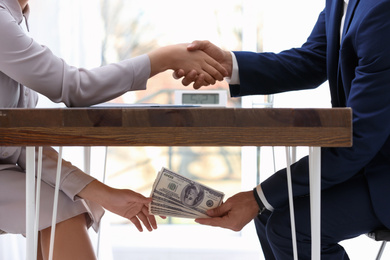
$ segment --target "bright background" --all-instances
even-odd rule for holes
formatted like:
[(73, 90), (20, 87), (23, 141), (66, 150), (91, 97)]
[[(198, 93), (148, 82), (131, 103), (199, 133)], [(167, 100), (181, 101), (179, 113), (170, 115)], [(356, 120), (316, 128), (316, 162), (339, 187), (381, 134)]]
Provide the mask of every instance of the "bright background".
[[(105, 0), (33, 0), (31, 4), (30, 35), (42, 44), (49, 46), (53, 52), (71, 65), (89, 68), (136, 56), (165, 45), (206, 39), (227, 50), (266, 51), (278, 52), (291, 47), (299, 47), (307, 38), (324, 4), (324, 0), (228, 0), (167, 1)], [(122, 148), (110, 147), (107, 151), (107, 166), (104, 172), (105, 147), (92, 148), (92, 161), (91, 174), (102, 180), (113, 186), (133, 189), (146, 195), (150, 194), (150, 189), (158, 170), (164, 166), (226, 193), (226, 198), (242, 190), (248, 190), (280, 168), (285, 166), (284, 148), (275, 148), (275, 162), (272, 147), (217, 148), (171, 147)], [(107, 213), (103, 219), (100, 240), (98, 236), (91, 232), (91, 236), (96, 246), (100, 247), (99, 259), (199, 259), (263, 259), (252, 223), (239, 232), (201, 226), (187, 220), (172, 218), (160, 222), (159, 229), (151, 233), (139, 233), (128, 221)], [(269, 98), (262, 96), (247, 97), (242, 99), (229, 99), (228, 106), (241, 107), (331, 107), (327, 83), (314, 90), (279, 94)], [(168, 104), (173, 102), (173, 91), (186, 89), (179, 82), (172, 79), (170, 70), (149, 80), (147, 91), (128, 93), (113, 101), (126, 103), (145, 102)], [(380, 244), (364, 236), (343, 242), (351, 259), (373, 259)], [(5, 260), (24, 259), (24, 237), (13, 235), (2, 235), (0, 239), (0, 258)], [(83, 169), (83, 148), (66, 148), (64, 156)], [(63, 106), (51, 102), (42, 97), (38, 106), (44, 107)], [(215, 85), (211, 89), (227, 89), (226, 81)], [(298, 147), (298, 157), (308, 154), (307, 149)], [(263, 103), (272, 99), (273, 103)]]

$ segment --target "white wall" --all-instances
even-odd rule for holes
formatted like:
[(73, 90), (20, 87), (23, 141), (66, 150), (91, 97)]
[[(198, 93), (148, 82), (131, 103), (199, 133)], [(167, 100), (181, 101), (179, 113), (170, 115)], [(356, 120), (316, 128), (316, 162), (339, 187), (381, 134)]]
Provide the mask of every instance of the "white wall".
[[(36, 0), (29, 3), (31, 10), (29, 22), (30, 34), (40, 44), (48, 46), (54, 54), (63, 59), (70, 65), (78, 67), (92, 68), (100, 65), (101, 53), (101, 42), (103, 31), (100, 16), (100, 0), (85, 0), (81, 1), (73, 0)], [(40, 96), (38, 107), (63, 106), (62, 104), (54, 104), (44, 96)]]

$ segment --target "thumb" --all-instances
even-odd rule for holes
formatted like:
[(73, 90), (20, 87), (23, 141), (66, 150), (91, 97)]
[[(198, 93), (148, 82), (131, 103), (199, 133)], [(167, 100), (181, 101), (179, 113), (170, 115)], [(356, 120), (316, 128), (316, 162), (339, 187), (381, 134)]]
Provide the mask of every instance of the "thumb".
[(152, 202), (152, 198), (150, 197), (146, 197), (141, 194), (137, 193), (134, 192), (133, 197), (133, 201), (139, 203), (147, 204), (151, 202)]
[(141, 200), (139, 202), (146, 204), (148, 204), (152, 202), (152, 198), (148, 197), (149, 198), (144, 197), (139, 199)]
[(194, 41), (190, 44), (187, 46), (187, 50), (190, 51), (201, 50), (205, 50), (209, 44), (209, 41), (201, 41), (197, 40), (195, 41)]
[(222, 205), (213, 209), (207, 211), (207, 214), (211, 217), (220, 217), (226, 214), (230, 209), (230, 207), (226, 204), (222, 204)]

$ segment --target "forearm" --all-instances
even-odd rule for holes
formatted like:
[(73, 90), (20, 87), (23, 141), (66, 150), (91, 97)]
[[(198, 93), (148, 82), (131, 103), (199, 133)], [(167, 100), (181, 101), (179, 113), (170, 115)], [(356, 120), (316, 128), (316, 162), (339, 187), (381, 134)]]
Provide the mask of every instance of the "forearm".
[[(60, 183), (60, 190), (64, 192), (71, 200), (76, 200), (78, 192), (95, 179), (91, 176), (85, 173), (75, 166), (66, 160), (62, 160), (61, 166)], [(58, 159), (58, 154), (56, 150), (51, 147), (45, 146), (42, 153), (42, 181), (54, 187), (56, 183), (56, 175)], [(19, 158), (17, 161), (17, 163), (21, 168), (26, 169), (26, 148), (21, 148), (19, 154)], [(36, 148), (36, 154), (38, 154), (38, 148)], [(38, 162), (38, 156), (36, 156), (36, 162)]]
[(92, 201), (100, 205), (105, 208), (106, 208), (108, 203), (109, 203), (109, 196), (111, 193), (112, 188), (104, 184), (97, 180), (94, 180), (84, 187), (77, 195), (78, 196), (86, 200)]
[(155, 76), (155, 75), (164, 71), (170, 69), (170, 65), (173, 61), (171, 56), (174, 55), (175, 51), (173, 46), (172, 45), (170, 46), (162, 47), (148, 53), (148, 57), (149, 55), (151, 69), (150, 76), (151, 77)]
[(146, 198), (142, 195), (129, 189), (118, 189), (112, 188), (96, 180), (90, 183), (81, 190), (78, 194), (81, 198), (94, 202), (98, 204), (107, 210), (120, 216), (127, 218), (135, 224), (139, 231), (142, 231), (142, 227), (140, 222), (142, 222), (149, 231), (151, 231), (158, 227), (154, 216), (149, 214), (147, 206), (151, 201), (151, 198)]

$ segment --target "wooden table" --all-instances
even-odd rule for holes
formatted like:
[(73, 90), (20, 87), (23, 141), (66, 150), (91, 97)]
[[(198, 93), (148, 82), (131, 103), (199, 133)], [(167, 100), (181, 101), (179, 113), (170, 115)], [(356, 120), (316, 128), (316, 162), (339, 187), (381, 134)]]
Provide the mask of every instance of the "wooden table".
[[(35, 159), (35, 146), (217, 146), (310, 146), (310, 178), (312, 242), (312, 259), (320, 259), (320, 147), (347, 147), (352, 146), (352, 111), (348, 108), (319, 109), (235, 108), (164, 107), (117, 107), (113, 108), (67, 108), (45, 109), (0, 109), (0, 146), (28, 146), (28, 155)], [(31, 212), (27, 220), (27, 253), (35, 247), (29, 238), (35, 236), (31, 226), (35, 215)], [(27, 182), (35, 181), (35, 170), (27, 169)], [(35, 202), (30, 200), (34, 197), (34, 191), (28, 190), (26, 196), (28, 205)], [(26, 214), (33, 209), (29, 208)]]

